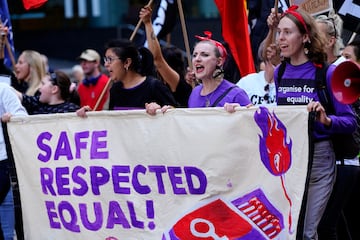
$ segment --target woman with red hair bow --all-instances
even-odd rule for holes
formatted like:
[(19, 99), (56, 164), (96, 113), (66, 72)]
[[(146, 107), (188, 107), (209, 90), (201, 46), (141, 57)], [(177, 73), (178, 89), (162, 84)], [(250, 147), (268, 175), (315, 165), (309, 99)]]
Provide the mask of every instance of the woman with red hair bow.
[(193, 89), (188, 102), (189, 107), (221, 107), (228, 103), (236, 103), (241, 106), (247, 106), (251, 103), (245, 91), (234, 84), (223, 78), (224, 71), (223, 68), (224, 63), (228, 54), (225, 47), (219, 42), (211, 39), (211, 32), (205, 31), (205, 37), (196, 36), (200, 41), (195, 45), (192, 56), (193, 73), (198, 81), (202, 83)]
[[(304, 220), (303, 227), (303, 233), (299, 231), (300, 239), (318, 239), (317, 232), (317, 228), (324, 211), (332, 190), (335, 179), (335, 156), (332, 143), (330, 139), (332, 134), (339, 133), (352, 133), (356, 127), (356, 119), (350, 107), (342, 104), (335, 99), (330, 88), (330, 80), (334, 70), (335, 66), (331, 65), (328, 68), (326, 73), (322, 74), (316, 78), (316, 72), (323, 70), (325, 73), (325, 67), (326, 57), (324, 40), (316, 27), (314, 18), (305, 12), (298, 9), (297, 6), (291, 6), (285, 13), (281, 15), (277, 28), (277, 43), (284, 59), (282, 63), (275, 69), (274, 76), (276, 88), (277, 105), (306, 105), (309, 112), (312, 112), (313, 122), (309, 128), (312, 128), (310, 140), (311, 145), (310, 152), (310, 174), (307, 183), (307, 189)], [(268, 18), (268, 25), (271, 27), (277, 27), (272, 25), (278, 17), (273, 11)], [(321, 78), (326, 75), (324, 82), (326, 82), (325, 90), (320, 89), (318, 85)], [(328, 104), (325, 103), (322, 94), (329, 96)]]
[[(193, 72), (191, 72), (200, 84), (193, 88), (189, 98), (188, 104), (188, 108), (214, 107), (224, 107), (229, 112), (234, 112), (236, 106), (250, 106), (252, 105), (246, 92), (233, 83), (223, 78), (224, 74), (223, 66), (228, 54), (225, 47), (220, 42), (216, 41), (211, 38), (212, 34), (208, 31), (204, 31), (205, 37), (196, 36), (200, 41), (196, 43), (193, 52), (192, 58)], [(156, 114), (156, 109), (161, 109), (158, 104), (152, 103), (146, 107), (148, 113), (152, 115)], [(162, 109), (163, 113), (167, 109)]]

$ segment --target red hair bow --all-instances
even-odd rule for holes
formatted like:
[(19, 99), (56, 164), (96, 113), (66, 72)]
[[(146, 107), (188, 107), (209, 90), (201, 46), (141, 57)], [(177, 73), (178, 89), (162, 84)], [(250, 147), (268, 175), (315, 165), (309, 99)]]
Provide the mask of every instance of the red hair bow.
[(195, 37), (201, 41), (209, 41), (213, 43), (218, 49), (222, 58), (226, 59), (227, 55), (227, 51), (225, 47), (221, 43), (217, 41), (212, 39), (212, 32), (208, 31), (204, 31), (204, 33), (205, 37), (199, 36), (200, 35), (195, 35)]
[(298, 5), (291, 5), (285, 12), (291, 11), (295, 11), (296, 10), (299, 8)]
[(304, 28), (306, 33), (309, 34), (307, 26), (304, 19), (300, 13), (296, 11), (299, 7), (297, 5), (293, 5), (289, 7), (283, 14), (283, 16), (290, 14), (296, 18), (301, 24)]

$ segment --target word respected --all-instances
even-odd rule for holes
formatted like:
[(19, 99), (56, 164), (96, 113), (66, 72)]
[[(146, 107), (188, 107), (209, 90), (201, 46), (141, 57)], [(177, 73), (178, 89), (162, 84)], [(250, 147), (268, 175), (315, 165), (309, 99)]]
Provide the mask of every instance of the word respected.
[[(68, 195), (83, 196), (91, 190), (92, 194), (96, 195), (100, 195), (100, 187), (108, 184), (112, 185), (114, 193), (119, 194), (131, 194), (135, 193), (142, 194), (151, 194), (154, 190), (147, 183), (156, 183), (156, 192), (159, 194), (166, 194), (165, 185), (165, 178), (162, 176), (166, 173), (168, 177), (169, 184), (172, 188), (172, 192), (177, 195), (192, 194), (201, 194), (205, 193), (207, 185), (207, 179), (205, 173), (196, 167), (187, 167), (167, 166), (150, 166), (146, 167), (142, 165), (137, 165), (131, 170), (130, 166), (114, 165), (111, 170), (101, 166), (90, 166), (88, 171), (85, 167), (79, 166), (74, 167), (71, 172), (70, 167), (59, 167), (55, 169), (45, 168), (40, 168), (40, 179), (43, 193), (49, 195), (57, 196), (58, 195)], [(88, 184), (86, 174), (90, 175)], [(182, 185), (187, 184), (187, 189)], [(132, 188), (134, 191), (130, 192)]]

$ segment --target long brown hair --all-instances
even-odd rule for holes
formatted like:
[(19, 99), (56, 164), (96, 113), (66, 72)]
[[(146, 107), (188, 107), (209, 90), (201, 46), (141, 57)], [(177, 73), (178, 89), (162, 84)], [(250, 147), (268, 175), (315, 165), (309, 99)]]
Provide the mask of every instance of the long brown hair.
[(315, 19), (311, 15), (300, 9), (297, 9), (292, 11), (294, 11), (301, 15), (304, 21), (305, 25), (300, 22), (298, 18), (291, 14), (283, 14), (282, 18), (285, 16), (292, 20), (298, 28), (301, 34), (308, 34), (310, 41), (304, 44), (304, 48), (307, 48), (309, 51), (307, 55), (309, 60), (317, 64), (321, 64), (325, 63), (327, 59), (325, 49), (325, 40), (319, 32), (316, 25)]

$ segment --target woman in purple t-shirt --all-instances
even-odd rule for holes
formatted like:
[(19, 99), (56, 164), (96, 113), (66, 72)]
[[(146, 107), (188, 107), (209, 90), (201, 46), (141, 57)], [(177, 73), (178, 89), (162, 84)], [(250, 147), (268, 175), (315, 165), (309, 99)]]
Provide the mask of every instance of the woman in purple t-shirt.
[[(356, 119), (349, 106), (339, 103), (334, 97), (330, 89), (330, 80), (334, 70), (334, 66), (330, 65), (326, 74), (327, 91), (330, 97), (334, 112), (330, 114), (330, 112), (327, 113), (319, 95), (316, 78), (317, 67), (321, 69), (326, 61), (325, 47), (324, 40), (319, 33), (314, 20), (310, 15), (298, 9), (297, 6), (291, 6), (285, 13), (281, 15), (277, 30), (277, 42), (284, 60), (282, 64), (276, 68), (274, 74), (276, 89), (277, 105), (307, 105), (308, 112), (314, 112), (315, 119), (312, 138), (314, 139), (312, 161), (310, 176), (307, 188), (307, 196), (303, 229), (303, 233), (299, 233), (302, 239), (317, 239), (317, 228), (324, 211), (332, 190), (335, 179), (335, 156), (330, 136), (335, 133), (350, 133), (354, 131), (356, 127)], [(277, 17), (273, 11), (268, 18), (268, 23), (269, 27), (276, 27), (272, 25)]]
[(191, 108), (202, 107), (223, 107), (227, 103), (237, 103), (241, 106), (247, 106), (251, 103), (245, 91), (234, 84), (223, 78), (224, 74), (223, 67), (227, 54), (225, 47), (219, 42), (211, 39), (211, 32), (205, 32), (206, 37), (195, 36), (200, 40), (195, 46), (193, 52), (192, 64), (193, 66), (193, 72), (195, 76), (201, 83), (194, 88), (189, 98), (188, 106)]
[[(193, 69), (191, 74), (194, 74), (195, 78), (201, 83), (192, 90), (189, 98), (188, 105), (189, 108), (216, 107), (224, 107), (227, 111), (232, 112), (236, 106), (250, 106), (251, 102), (246, 92), (234, 84), (223, 78), (224, 74), (223, 65), (227, 56), (227, 52), (224, 46), (219, 42), (211, 39), (211, 32), (205, 31), (206, 37), (195, 36), (200, 40), (195, 46), (193, 53), (192, 63)], [(154, 115), (160, 106), (154, 103), (146, 107), (148, 113)]]

